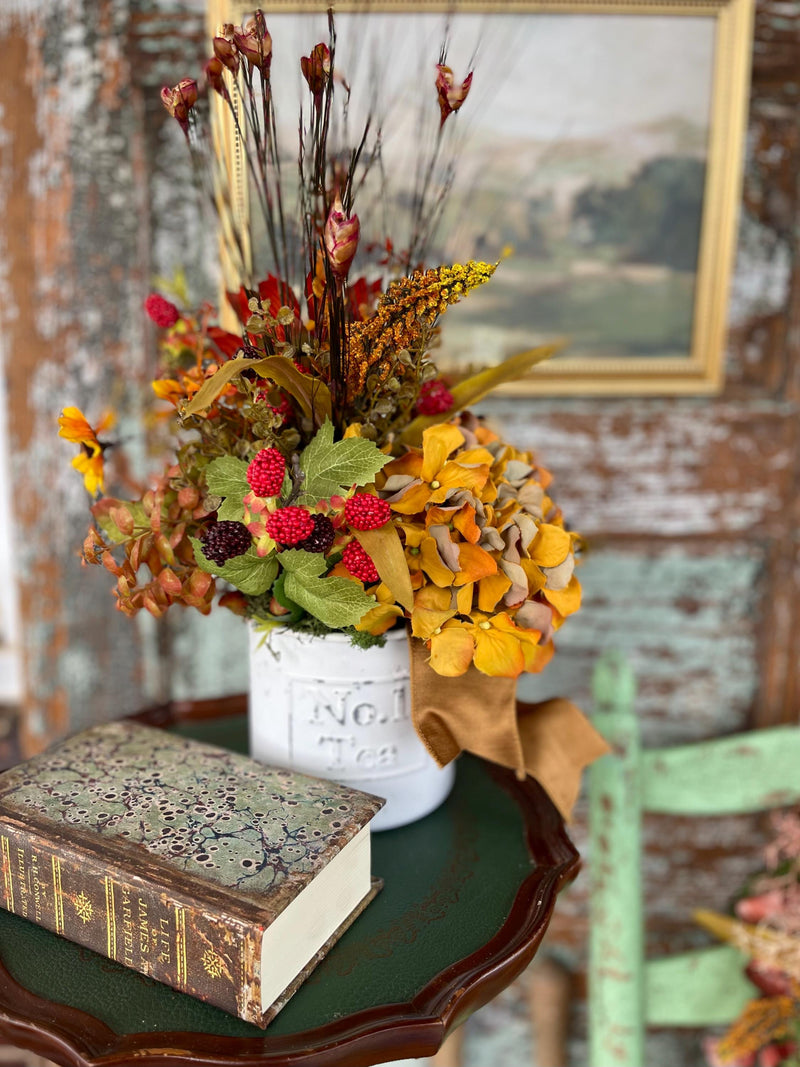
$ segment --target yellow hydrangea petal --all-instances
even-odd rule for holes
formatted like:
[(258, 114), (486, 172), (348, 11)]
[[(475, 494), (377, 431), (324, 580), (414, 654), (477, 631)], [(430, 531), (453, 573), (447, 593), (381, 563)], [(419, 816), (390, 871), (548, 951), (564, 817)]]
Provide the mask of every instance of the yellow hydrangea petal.
[(431, 655), (430, 664), (434, 671), (442, 676), (454, 677), (464, 675), (473, 661), (474, 647), (473, 639), (467, 629), (460, 624), (443, 627), (440, 632), (431, 636), (430, 643)]
[(453, 584), (455, 576), (453, 571), (446, 567), (442, 560), (435, 540), (429, 536), (422, 543), (420, 547), (420, 554), (421, 566), (423, 570), (438, 587), (448, 588)]
[(540, 673), (553, 657), (555, 649), (552, 639), (543, 645), (535, 645), (525, 644), (521, 645), (525, 659), (525, 671), (528, 673)]
[(475, 643), (474, 663), (476, 668), (486, 675), (504, 677), (516, 677), (525, 669), (525, 660), (519, 640), (514, 634), (505, 632), (491, 625), (487, 628), (474, 627)]
[(418, 548), (422, 542), (428, 535), (426, 527), (420, 523), (400, 522), (398, 525), (403, 534), (406, 548)]
[(474, 583), (469, 583), (461, 586), (456, 592), (456, 605), (458, 613), (462, 615), (469, 615), (472, 611), (474, 591)]
[(550, 590), (546, 588), (540, 590), (548, 601), (562, 617), (567, 617), (579, 609), (581, 601), (581, 585), (574, 574), (568, 585), (563, 590)]
[(501, 612), (492, 617), (491, 621), (493, 630), (513, 635), (517, 641), (530, 646), (537, 647), (540, 635), (539, 631), (517, 626), (508, 614)]
[(495, 457), (486, 449), (482, 448), (464, 449), (458, 455), (455, 460), (462, 465), (468, 466), (481, 465), (486, 465), (491, 467), (495, 461)]
[(473, 467), (464, 467), (456, 459), (446, 463), (437, 473), (435, 479), (439, 484), (431, 495), (431, 500), (440, 501), (445, 499), (446, 491), (452, 489), (464, 489), (477, 494), (485, 485), (489, 476), (489, 465), (483, 464)]
[(475, 508), (468, 504), (464, 504), (458, 511), (453, 518), (453, 524), (456, 530), (463, 536), (465, 540), (476, 545), (480, 538), (481, 532), (480, 528), (475, 521), (475, 517), (476, 513)]
[(449, 455), (464, 443), (464, 436), (461, 430), (448, 422), (431, 427), (423, 432), (423, 461), (420, 475), (424, 481), (430, 482), (437, 478), (438, 473), (446, 462)]
[(461, 569), (456, 576), (454, 584), (458, 586), (470, 582), (475, 582), (496, 573), (498, 569), (496, 561), (492, 555), (481, 548), (468, 542), (464, 542), (459, 545), (459, 564)]
[(531, 597), (544, 588), (546, 584), (546, 576), (534, 561), (524, 558), (519, 562), (527, 577), (529, 589), (529, 597)]
[(572, 550), (572, 542), (569, 534), (560, 527), (548, 523), (544, 523), (539, 526), (537, 535), (528, 547), (529, 557), (542, 567), (556, 567), (564, 561)]
[(492, 612), (500, 600), (511, 587), (512, 582), (503, 572), (498, 572), (480, 579), (478, 594), (478, 607), (483, 612)]
[(424, 482), (416, 485), (412, 484), (398, 500), (390, 500), (390, 506), (395, 513), (406, 515), (414, 515), (423, 511), (432, 494), (428, 486)]
[(366, 614), (355, 626), (356, 630), (369, 633), (375, 636), (383, 634), (394, 625), (398, 618), (403, 615), (402, 609), (396, 605), (379, 603)]
[(401, 475), (416, 478), (420, 477), (423, 463), (422, 456), (417, 452), (412, 451), (392, 461), (382, 468), (382, 474), (387, 478), (393, 475)]
[(449, 589), (442, 589), (432, 585), (426, 585), (415, 595), (414, 606), (411, 616), (412, 630), (413, 636), (426, 640), (431, 637), (435, 630), (442, 626), (456, 614), (456, 607), (452, 603), (452, 597)]

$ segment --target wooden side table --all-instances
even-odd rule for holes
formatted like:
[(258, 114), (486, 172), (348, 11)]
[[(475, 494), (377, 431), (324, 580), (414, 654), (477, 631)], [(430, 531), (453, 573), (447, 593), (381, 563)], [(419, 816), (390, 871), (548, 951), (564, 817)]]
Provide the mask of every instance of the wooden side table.
[[(559, 890), (576, 875), (580, 860), (552, 803), (535, 781), (518, 782), (512, 774), (470, 756), (460, 757), (454, 793), (438, 811), (413, 825), (373, 835), (373, 871), (385, 879), (384, 889), (265, 1032), (77, 946), (0, 909), (0, 1038), (67, 1067), (175, 1067), (176, 1063), (220, 1067), (358, 1067), (436, 1053), (449, 1031), (511, 983), (531, 961), (548, 925)], [(246, 751), (246, 704), (244, 698), (155, 709), (136, 717), (236, 751)]]

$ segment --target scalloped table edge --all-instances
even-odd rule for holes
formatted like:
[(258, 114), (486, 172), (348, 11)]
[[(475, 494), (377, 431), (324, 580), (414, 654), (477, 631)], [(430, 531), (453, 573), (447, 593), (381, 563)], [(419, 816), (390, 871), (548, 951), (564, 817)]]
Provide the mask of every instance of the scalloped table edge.
[[(539, 784), (530, 778), (520, 783), (511, 771), (487, 764), (493, 776), (521, 808), (528, 831), (527, 847), (536, 868), (521, 884), (505, 923), (485, 946), (437, 974), (411, 1002), (370, 1008), (310, 1031), (273, 1039), (232, 1037), (192, 1032), (117, 1034), (104, 1023), (81, 1010), (40, 998), (16, 982), (0, 962), (0, 1035), (11, 1044), (69, 1067), (128, 1067), (137, 1062), (153, 1067), (173, 1067), (178, 1062), (209, 1067), (342, 1067), (344, 1055), (348, 1067), (365, 1067), (399, 1058), (431, 1056), (437, 1052), (447, 1035), (473, 1012), (490, 1001), (520, 975), (532, 959), (551, 919), (558, 893), (578, 872), (581, 859), (566, 833), (562, 819)], [(546, 835), (533, 834), (533, 827), (544, 828)]]

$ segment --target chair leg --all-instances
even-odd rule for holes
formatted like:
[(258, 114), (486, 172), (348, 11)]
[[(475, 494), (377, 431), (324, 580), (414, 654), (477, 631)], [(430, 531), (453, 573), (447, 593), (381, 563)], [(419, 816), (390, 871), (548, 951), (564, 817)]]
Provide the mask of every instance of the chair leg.
[(571, 976), (567, 969), (551, 957), (545, 956), (535, 962), (529, 973), (529, 1007), (535, 1042), (537, 1067), (566, 1067), (568, 1023), (571, 994)]
[(448, 1036), (439, 1050), (430, 1061), (430, 1067), (461, 1067), (462, 1061), (462, 1050), (464, 1029), (462, 1024)]

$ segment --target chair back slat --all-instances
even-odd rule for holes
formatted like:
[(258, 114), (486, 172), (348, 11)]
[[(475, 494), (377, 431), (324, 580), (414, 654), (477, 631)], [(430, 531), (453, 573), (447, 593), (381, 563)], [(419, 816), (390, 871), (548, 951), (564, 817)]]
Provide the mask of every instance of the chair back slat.
[(589, 1064), (609, 1066), (644, 1063), (644, 1011), (642, 889), (641, 885), (640, 752), (639, 729), (633, 706), (634, 688), (629, 669), (619, 658), (603, 657), (594, 678), (595, 699), (600, 709), (592, 720), (613, 749), (589, 769), (592, 889), (590, 902), (589, 953), (590, 989)]
[(702, 1027), (724, 1025), (736, 1017), (748, 1001), (756, 997), (759, 993), (743, 972), (747, 959), (739, 950), (728, 944), (647, 961), (645, 969), (645, 1015), (647, 1024), (656, 1027)]
[(592, 720), (613, 750), (589, 768), (589, 864), (591, 872), (589, 950), (589, 1063), (594, 1067), (640, 1067), (644, 1062), (645, 1025), (706, 1027), (732, 1021), (757, 992), (744, 975), (744, 957), (730, 945), (715, 946), (692, 953), (645, 961), (641, 868), (641, 820), (643, 811), (679, 815), (712, 816), (751, 813), (800, 802), (800, 729), (795, 726), (777, 727), (693, 744), (654, 750), (641, 750), (635, 706), (635, 680), (624, 658), (618, 653), (600, 657), (592, 682), (596, 712)]
[(645, 811), (696, 816), (752, 813), (800, 802), (800, 730), (786, 725), (693, 744), (647, 751), (642, 754), (642, 807)]

